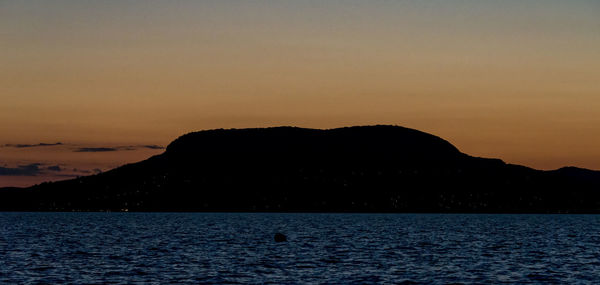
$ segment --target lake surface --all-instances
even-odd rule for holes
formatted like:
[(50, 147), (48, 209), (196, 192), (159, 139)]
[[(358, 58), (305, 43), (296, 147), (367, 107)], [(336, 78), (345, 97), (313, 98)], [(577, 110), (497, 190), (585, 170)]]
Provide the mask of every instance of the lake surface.
[[(90, 284), (274, 283), (331, 283), (436, 284), (459, 283), (470, 284), (493, 283), (600, 283), (600, 215), (500, 215), (408, 214), (273, 214), (251, 213), (0, 213), (0, 284), (55, 284), (59, 283)], [(289, 242), (275, 243), (273, 237), (277, 231), (286, 234)]]

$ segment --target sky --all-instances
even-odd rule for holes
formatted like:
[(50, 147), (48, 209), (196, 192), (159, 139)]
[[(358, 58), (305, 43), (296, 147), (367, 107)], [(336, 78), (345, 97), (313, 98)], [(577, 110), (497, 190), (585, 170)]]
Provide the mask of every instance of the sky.
[(218, 128), (264, 127), (286, 125), (315, 128), (331, 128), (354, 125), (393, 124), (429, 132), (450, 141), (463, 152), (540, 169), (554, 169), (568, 165), (600, 170), (600, 13), (600, 0), (514, 0), (364, 1), (360, 0), (232, 1), (172, 1), (0, 0), (0, 186), (23, 186), (95, 173), (161, 153), (169, 142), (187, 132)]

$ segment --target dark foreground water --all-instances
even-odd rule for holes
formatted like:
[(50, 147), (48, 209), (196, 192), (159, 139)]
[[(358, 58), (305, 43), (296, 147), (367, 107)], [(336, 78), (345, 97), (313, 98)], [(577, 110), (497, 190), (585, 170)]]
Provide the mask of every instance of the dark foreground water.
[[(0, 284), (52, 284), (73, 283), (77, 284), (262, 283), (402, 283), (407, 284), (488, 283), (600, 283), (600, 216), (590, 215), (482, 215), (392, 214), (301, 214), (141, 213), (0, 213)], [(273, 237), (277, 231), (288, 235), (288, 242), (275, 244)]]

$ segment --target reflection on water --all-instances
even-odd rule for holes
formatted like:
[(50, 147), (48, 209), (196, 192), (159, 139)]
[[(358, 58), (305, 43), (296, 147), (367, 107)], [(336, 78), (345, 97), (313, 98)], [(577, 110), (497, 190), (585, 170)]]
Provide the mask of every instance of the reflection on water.
[[(594, 283), (600, 270), (600, 216), (590, 215), (470, 215), (404, 214), (277, 214), (217, 213), (0, 213), (0, 282), (9, 284), (26, 283), (70, 283), (95, 284), (118, 283), (354, 283), (503, 283)], [(275, 242), (273, 238), (278, 231), (287, 235), (287, 242)]]

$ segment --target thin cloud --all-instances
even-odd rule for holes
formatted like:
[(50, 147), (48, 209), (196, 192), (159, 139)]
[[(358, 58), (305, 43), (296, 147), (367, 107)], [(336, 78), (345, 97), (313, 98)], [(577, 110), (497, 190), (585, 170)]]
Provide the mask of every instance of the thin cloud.
[(6, 165), (0, 167), (0, 176), (20, 176), (41, 177), (56, 178), (58, 177), (71, 178), (102, 173), (103, 172), (100, 168), (89, 169), (67, 168), (58, 164), (54, 164), (36, 163), (30, 163), (32, 164), (20, 165), (14, 167), (10, 167)]
[(63, 145), (63, 143), (59, 142), (56, 143), (47, 143), (29, 144), (7, 144), (3, 145), (6, 147), (23, 148), (41, 147), (52, 146), (56, 146)]
[(56, 165), (52, 166), (48, 166), (46, 169), (50, 171), (52, 171), (59, 172), (63, 170), (59, 165)]
[(120, 148), (110, 147), (82, 147), (84, 148), (79, 148), (74, 151), (77, 152), (109, 152), (118, 151), (119, 149)]
[(102, 173), (102, 170), (98, 168), (95, 168), (91, 170), (85, 169), (81, 169), (73, 168), (73, 170), (72, 171), (77, 173), (84, 174), (97, 174)]
[(106, 147), (81, 147), (74, 150), (74, 152), (103, 152), (124, 151), (131, 151), (136, 150), (142, 148), (151, 149), (155, 150), (164, 149), (164, 147), (159, 145), (132, 145), (128, 146), (124, 146)]
[(6, 167), (0, 167), (0, 176), (36, 176), (42, 173), (42, 171), (39, 166), (42, 164), (38, 163), (34, 163), (32, 164), (24, 165), (20, 165), (14, 168)]
[(142, 147), (150, 149), (164, 149), (165, 147), (158, 145), (143, 145)]

